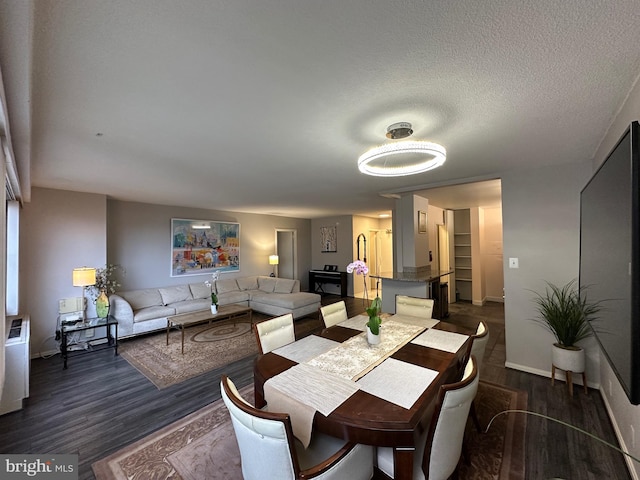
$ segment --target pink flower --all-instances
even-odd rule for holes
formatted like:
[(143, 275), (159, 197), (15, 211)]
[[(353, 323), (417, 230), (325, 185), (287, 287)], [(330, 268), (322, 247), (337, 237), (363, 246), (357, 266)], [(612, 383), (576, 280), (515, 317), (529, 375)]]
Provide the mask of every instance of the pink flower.
[(355, 271), (356, 274), (360, 274), (364, 275), (368, 274), (368, 270), (369, 272), (368, 266), (364, 262), (360, 260), (357, 260), (347, 265), (346, 269), (347, 273), (352, 273)]

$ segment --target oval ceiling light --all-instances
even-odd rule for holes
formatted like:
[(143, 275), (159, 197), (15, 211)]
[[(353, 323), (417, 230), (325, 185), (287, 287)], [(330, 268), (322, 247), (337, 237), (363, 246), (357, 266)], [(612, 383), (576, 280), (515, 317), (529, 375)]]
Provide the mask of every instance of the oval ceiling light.
[[(369, 175), (393, 177), (422, 173), (436, 168), (442, 165), (446, 159), (446, 149), (441, 145), (429, 142), (419, 141), (401, 141), (373, 148), (359, 157), (358, 162), (358, 167), (361, 172)], [(408, 136), (412, 133), (411, 124), (403, 122), (388, 127), (387, 135), (400, 127), (404, 129), (402, 136), (396, 136), (393, 138), (400, 138)]]

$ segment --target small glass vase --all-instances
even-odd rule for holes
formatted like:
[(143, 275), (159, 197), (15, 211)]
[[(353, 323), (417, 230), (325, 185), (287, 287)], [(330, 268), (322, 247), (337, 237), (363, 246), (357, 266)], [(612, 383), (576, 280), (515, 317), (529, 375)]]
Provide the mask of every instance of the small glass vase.
[(96, 300), (96, 313), (97, 317), (102, 319), (107, 317), (109, 312), (109, 299), (107, 295), (105, 290), (100, 290), (100, 293)]

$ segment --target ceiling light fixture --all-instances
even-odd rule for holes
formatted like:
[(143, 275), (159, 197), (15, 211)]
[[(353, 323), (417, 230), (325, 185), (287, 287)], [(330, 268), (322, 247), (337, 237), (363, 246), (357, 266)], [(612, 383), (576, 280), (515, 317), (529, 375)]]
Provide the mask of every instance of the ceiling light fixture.
[[(422, 173), (436, 168), (442, 165), (446, 159), (446, 149), (438, 144), (421, 141), (401, 141), (376, 147), (362, 154), (358, 160), (358, 167), (361, 172), (370, 175), (392, 177)], [(413, 131), (409, 122), (402, 122), (390, 125), (387, 129), (387, 137), (392, 138), (407, 138)]]

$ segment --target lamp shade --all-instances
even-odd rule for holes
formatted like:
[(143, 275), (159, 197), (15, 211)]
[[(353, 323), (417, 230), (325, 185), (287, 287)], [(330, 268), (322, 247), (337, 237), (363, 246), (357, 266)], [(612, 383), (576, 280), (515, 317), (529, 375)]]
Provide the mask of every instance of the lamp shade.
[(279, 259), (278, 255), (270, 255), (269, 258), (269, 264), (272, 265), (278, 265), (279, 263)]
[(73, 286), (80, 287), (95, 285), (96, 281), (96, 269), (88, 267), (81, 267), (73, 269)]

